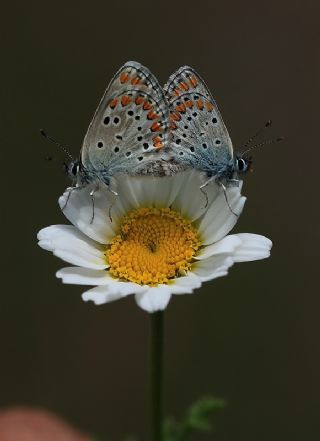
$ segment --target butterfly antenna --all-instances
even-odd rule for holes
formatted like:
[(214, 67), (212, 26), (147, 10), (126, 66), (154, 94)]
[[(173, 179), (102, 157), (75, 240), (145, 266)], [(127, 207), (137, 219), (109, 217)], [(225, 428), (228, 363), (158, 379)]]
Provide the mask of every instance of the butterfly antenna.
[(267, 128), (271, 126), (272, 122), (272, 120), (268, 120), (263, 127), (262, 127), (252, 136), (251, 136), (243, 146), (242, 148), (245, 148), (255, 139)]
[(74, 159), (66, 147), (65, 147), (59, 142), (49, 136), (48, 135), (43, 129), (40, 129), (40, 134), (46, 139), (51, 142), (55, 144), (60, 148), (62, 149), (64, 153), (68, 156), (70, 160), (74, 161)]
[(242, 156), (247, 154), (250, 151), (256, 148), (259, 148), (265, 145), (273, 144), (279, 142), (283, 141), (284, 139), (284, 137), (280, 137), (273, 139), (264, 141), (259, 144), (252, 146), (248, 149), (246, 151), (242, 152)]

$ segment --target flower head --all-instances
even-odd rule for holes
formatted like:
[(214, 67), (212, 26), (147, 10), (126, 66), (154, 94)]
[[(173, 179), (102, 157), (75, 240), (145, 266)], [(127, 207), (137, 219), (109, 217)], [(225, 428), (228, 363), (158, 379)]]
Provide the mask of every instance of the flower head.
[[(200, 172), (188, 171), (169, 177), (142, 176), (138, 177), (120, 176), (112, 182), (120, 196), (112, 197), (108, 189), (103, 187), (94, 193), (94, 215), (92, 220), (93, 203), (90, 194), (91, 186), (73, 191), (67, 203), (68, 191), (58, 200), (66, 216), (73, 225), (55, 225), (43, 229), (38, 233), (39, 245), (74, 266), (60, 269), (56, 275), (66, 283), (95, 286), (82, 294), (83, 300), (91, 300), (96, 304), (102, 304), (133, 294), (139, 306), (146, 311), (151, 312), (164, 309), (173, 294), (191, 293), (204, 282), (227, 274), (229, 268), (236, 262), (264, 259), (270, 255), (271, 241), (263, 236), (252, 234), (227, 235), (238, 219), (230, 210), (221, 187), (213, 181), (206, 188), (208, 203), (200, 189), (202, 178)], [(245, 201), (238, 187), (228, 189), (228, 201), (234, 211), (238, 213), (242, 211)]]

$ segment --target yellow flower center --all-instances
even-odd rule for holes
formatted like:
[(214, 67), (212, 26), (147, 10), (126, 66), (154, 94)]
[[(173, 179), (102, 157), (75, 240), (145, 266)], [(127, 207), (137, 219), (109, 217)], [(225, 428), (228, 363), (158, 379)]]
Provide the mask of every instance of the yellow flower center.
[(129, 213), (123, 220), (120, 226), (120, 233), (114, 237), (106, 253), (107, 262), (110, 266), (109, 271), (115, 277), (142, 285), (147, 284), (151, 286), (164, 283), (190, 270), (192, 260), (201, 243), (198, 233), (188, 220), (184, 219), (180, 214), (169, 208), (139, 208)]

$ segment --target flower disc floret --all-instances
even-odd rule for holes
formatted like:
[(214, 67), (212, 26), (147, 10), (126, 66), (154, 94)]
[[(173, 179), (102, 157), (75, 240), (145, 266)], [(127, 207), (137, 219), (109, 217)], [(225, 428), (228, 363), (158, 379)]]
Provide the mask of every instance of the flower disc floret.
[(190, 270), (192, 261), (201, 244), (199, 234), (189, 221), (170, 208), (139, 208), (129, 213), (122, 221), (119, 234), (113, 238), (106, 253), (107, 262), (110, 267), (109, 271), (112, 276), (141, 285), (147, 285), (154, 286), (168, 283), (172, 279)]

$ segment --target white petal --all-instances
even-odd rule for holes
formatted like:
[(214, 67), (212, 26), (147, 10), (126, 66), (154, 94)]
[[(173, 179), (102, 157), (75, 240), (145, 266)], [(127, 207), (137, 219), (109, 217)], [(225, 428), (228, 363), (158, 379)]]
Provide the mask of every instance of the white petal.
[[(238, 217), (230, 211), (222, 188), (220, 188), (220, 194), (213, 201), (205, 214), (201, 219), (198, 225), (199, 231), (205, 245), (214, 243), (226, 236), (236, 223), (238, 219)], [(227, 194), (228, 202), (233, 211), (239, 215), (241, 214), (246, 198), (241, 196), (239, 187), (231, 187), (227, 189)], [(214, 185), (219, 186), (215, 182)]]
[(110, 302), (127, 296), (131, 294), (140, 293), (144, 292), (148, 287), (143, 287), (134, 283), (128, 282), (116, 282), (108, 285), (98, 286), (87, 291), (82, 294), (82, 299), (85, 301), (93, 301), (97, 305)]
[(135, 294), (135, 299), (138, 305), (144, 310), (151, 313), (161, 310), (164, 310), (168, 304), (171, 296), (170, 288), (166, 285), (159, 285), (156, 287), (149, 287), (146, 291), (139, 293)]
[[(105, 185), (101, 185), (99, 189), (94, 193), (92, 198), (89, 193), (95, 188), (91, 185), (89, 185), (84, 188), (76, 188), (70, 191), (68, 189), (59, 199), (59, 204), (68, 220), (87, 236), (96, 241), (106, 245), (115, 235), (116, 223), (117, 214), (113, 206), (116, 198), (108, 189)], [(109, 213), (111, 213), (112, 222), (110, 219)]]
[(53, 225), (40, 230), (38, 234), (39, 246), (48, 251), (52, 251), (53, 254), (71, 264), (88, 268), (99, 269), (103, 269), (107, 267), (103, 250), (100, 244), (97, 243), (85, 236), (74, 227), (65, 225)]
[(192, 265), (192, 270), (202, 281), (206, 281), (214, 279), (223, 276), (227, 274), (228, 270), (234, 263), (233, 259), (227, 255), (221, 254), (219, 255), (215, 255), (203, 260), (197, 262)]
[(182, 213), (182, 215), (193, 221), (199, 218), (207, 210), (206, 205), (206, 198), (204, 194), (200, 189), (204, 182), (203, 174), (196, 171), (187, 171), (189, 172), (180, 173), (180, 177), (182, 181), (180, 185), (181, 189), (178, 194), (172, 205), (172, 208), (177, 211)]
[(181, 180), (178, 175), (170, 177), (140, 176), (134, 177), (124, 177), (121, 182), (119, 178), (119, 192), (122, 191), (121, 195), (128, 195), (126, 198), (130, 197), (134, 208), (143, 207), (157, 207), (161, 208), (170, 206), (180, 188), (180, 184)]
[(235, 262), (241, 262), (258, 260), (270, 257), (270, 251), (272, 246), (272, 242), (264, 236), (255, 234), (242, 233), (233, 235), (241, 240), (241, 245), (234, 251), (233, 258)]
[[(157, 192), (155, 195), (155, 206), (159, 208), (170, 207), (177, 195), (181, 190), (182, 180), (178, 173), (174, 176), (161, 178), (157, 178)], [(148, 185), (148, 183), (145, 184)]]
[(191, 272), (189, 272), (186, 276), (180, 277), (175, 278), (177, 279), (172, 280), (170, 284), (168, 286), (172, 294), (190, 294), (194, 291), (193, 290), (200, 287), (202, 283), (201, 284), (201, 279), (195, 274)]
[(120, 293), (110, 291), (109, 287), (107, 286), (98, 286), (96, 287), (91, 289), (87, 291), (82, 294), (82, 299), (85, 301), (92, 301), (96, 304), (94, 305), (99, 305), (111, 302), (119, 299), (123, 297)]
[(122, 211), (123, 215), (134, 209), (139, 207), (139, 202), (137, 198), (141, 190), (142, 185), (139, 177), (135, 179), (136, 178), (126, 175), (118, 175), (117, 177), (112, 178), (111, 182), (112, 188), (116, 188), (115, 189), (119, 196), (115, 198), (115, 204), (120, 205), (119, 211)]
[(219, 241), (213, 244), (203, 247), (195, 258), (197, 260), (201, 260), (206, 259), (211, 256), (221, 254), (227, 254), (232, 255), (242, 243), (242, 240), (236, 235), (228, 235)]
[(91, 285), (108, 285), (116, 283), (116, 279), (113, 279), (110, 275), (108, 271), (104, 270), (97, 270), (85, 268), (73, 267), (67, 267), (57, 271), (56, 276), (57, 278), (61, 278), (63, 283), (68, 284)]

